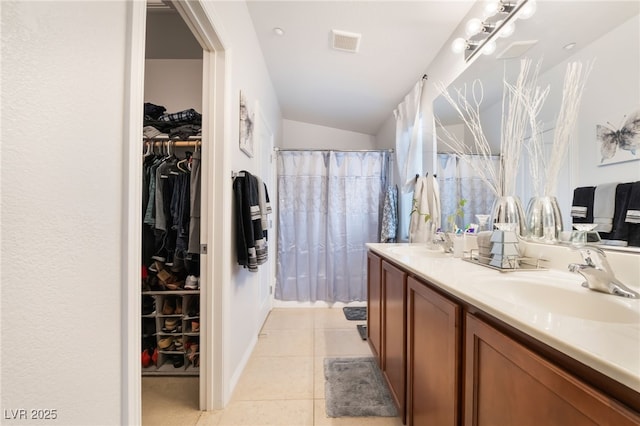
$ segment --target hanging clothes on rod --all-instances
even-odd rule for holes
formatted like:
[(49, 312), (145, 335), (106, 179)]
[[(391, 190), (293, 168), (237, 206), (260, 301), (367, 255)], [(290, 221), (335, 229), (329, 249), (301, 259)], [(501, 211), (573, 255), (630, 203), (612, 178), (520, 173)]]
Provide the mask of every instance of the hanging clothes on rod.
[[(200, 165), (200, 152), (197, 144), (195, 152), (186, 151), (181, 159), (173, 151), (175, 143), (171, 142), (148, 142), (147, 147), (159, 144), (166, 146), (166, 151), (159, 154), (148, 150), (143, 159), (143, 239), (142, 266), (152, 272), (157, 273), (156, 290), (165, 289), (183, 289), (185, 279), (188, 275), (199, 276), (199, 267)], [(192, 144), (200, 141), (187, 141)]]

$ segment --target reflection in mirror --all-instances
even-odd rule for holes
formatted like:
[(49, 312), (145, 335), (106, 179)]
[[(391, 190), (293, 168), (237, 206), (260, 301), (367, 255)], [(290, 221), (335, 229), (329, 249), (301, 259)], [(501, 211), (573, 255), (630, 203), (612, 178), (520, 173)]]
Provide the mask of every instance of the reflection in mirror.
[[(572, 223), (571, 209), (574, 188), (603, 186), (608, 183), (629, 183), (640, 181), (640, 150), (618, 149), (614, 158), (603, 158), (597, 126), (607, 125), (610, 132), (620, 129), (633, 113), (640, 108), (640, 3), (622, 1), (569, 2), (539, 2), (536, 14), (528, 21), (519, 21), (512, 37), (500, 40), (494, 56), (479, 55), (450, 87), (455, 88), (470, 86), (476, 78), (483, 82), (484, 96), (480, 114), (484, 132), (495, 155), (500, 156), (500, 135), (503, 80), (512, 81), (517, 77), (521, 58), (531, 58), (534, 62), (542, 61), (538, 83), (543, 87), (550, 85), (550, 93), (538, 117), (542, 124), (545, 149), (552, 139), (562, 94), (564, 73), (569, 62), (579, 61), (584, 64), (595, 61), (587, 82), (567, 159), (558, 179), (558, 198), (565, 231), (570, 231)], [(468, 140), (464, 126), (448, 103), (440, 97), (434, 101), (434, 114), (449, 131), (456, 132)], [(525, 152), (521, 161), (516, 191), (525, 205), (532, 196), (531, 179), (527, 172), (529, 160)], [(446, 146), (438, 141), (438, 164), (445, 164)], [(436, 132), (439, 139), (443, 132), (437, 128)], [(477, 211), (471, 214), (487, 213), (487, 211)]]

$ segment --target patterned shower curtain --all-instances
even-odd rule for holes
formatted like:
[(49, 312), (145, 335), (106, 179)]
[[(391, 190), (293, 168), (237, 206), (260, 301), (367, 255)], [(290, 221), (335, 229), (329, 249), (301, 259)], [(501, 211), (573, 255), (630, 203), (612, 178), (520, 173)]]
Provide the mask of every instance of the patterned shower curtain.
[[(458, 203), (462, 199), (468, 200), (463, 210), (465, 216), (456, 220), (457, 225), (462, 228), (471, 223), (478, 223), (475, 214), (490, 214), (495, 197), (490, 189), (467, 162), (459, 159), (453, 154), (437, 153), (438, 164), (437, 177), (440, 189), (441, 215), (441, 229), (448, 230), (447, 218), (455, 213)], [(478, 156), (468, 155), (469, 161), (481, 163), (482, 159)], [(499, 156), (491, 157), (498, 167), (499, 161)]]
[(307, 301), (346, 302), (366, 300), (366, 242), (378, 242), (381, 207), (387, 182), (389, 152), (376, 151), (358, 152), (316, 151), (279, 151), (278, 160), (278, 251), (275, 299), (287, 301)]

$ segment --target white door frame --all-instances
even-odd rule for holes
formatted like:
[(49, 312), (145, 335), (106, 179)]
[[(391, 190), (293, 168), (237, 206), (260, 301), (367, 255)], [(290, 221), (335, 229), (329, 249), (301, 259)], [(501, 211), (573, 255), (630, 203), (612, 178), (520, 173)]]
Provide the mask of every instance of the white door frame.
[[(141, 239), (142, 230), (140, 202), (142, 195), (141, 139), (143, 122), (145, 41), (146, 33), (146, 1), (130, 1), (128, 5), (127, 39), (128, 84), (125, 88), (123, 170), (124, 174), (123, 187), (124, 198), (123, 227), (123, 296), (122, 389), (122, 424), (135, 425), (141, 424), (141, 393), (140, 334), (141, 297), (140, 289)], [(208, 244), (207, 253), (223, 253), (223, 214), (222, 203), (214, 204), (212, 194), (223, 194), (223, 176), (218, 172), (224, 169), (226, 151), (224, 143), (227, 131), (225, 106), (227, 98), (228, 62), (219, 24), (207, 11), (202, 0), (171, 1), (203, 49), (203, 84), (202, 127), (203, 131), (201, 204), (204, 212), (201, 216), (201, 243)], [(200, 359), (200, 391), (199, 406), (201, 410), (219, 409), (224, 406), (223, 335), (224, 302), (222, 256), (201, 254), (201, 323), (200, 346), (203, 350)]]

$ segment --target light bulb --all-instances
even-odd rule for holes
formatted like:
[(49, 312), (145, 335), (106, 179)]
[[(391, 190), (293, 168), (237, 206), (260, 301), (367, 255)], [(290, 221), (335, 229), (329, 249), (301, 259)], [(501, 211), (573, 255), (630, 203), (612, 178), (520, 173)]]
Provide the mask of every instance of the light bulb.
[(452, 43), (451, 47), (453, 52), (456, 53), (461, 53), (465, 51), (467, 47), (467, 41), (463, 38), (460, 37), (455, 39)]
[(501, 26), (500, 30), (498, 34), (499, 37), (504, 38), (511, 36), (514, 33), (515, 29), (515, 24), (512, 20), (507, 23), (503, 25), (503, 20), (497, 23), (496, 26)]
[(490, 55), (494, 53), (496, 49), (496, 42), (493, 40), (488, 41), (490, 42), (485, 43), (483, 47), (482, 48), (482, 53), (485, 55)]
[(483, 12), (483, 17), (485, 20), (490, 17), (496, 15), (499, 11), (501, 4), (499, 0), (490, 0), (485, 3), (485, 6)]
[(526, 4), (522, 6), (522, 8), (518, 11), (517, 18), (525, 20), (530, 18), (535, 12), (537, 8), (537, 6), (535, 0), (529, 0)]
[(468, 21), (466, 25), (465, 30), (466, 34), (471, 37), (472, 36), (477, 34), (481, 32), (483, 28), (483, 23), (480, 19), (476, 18), (473, 18)]

